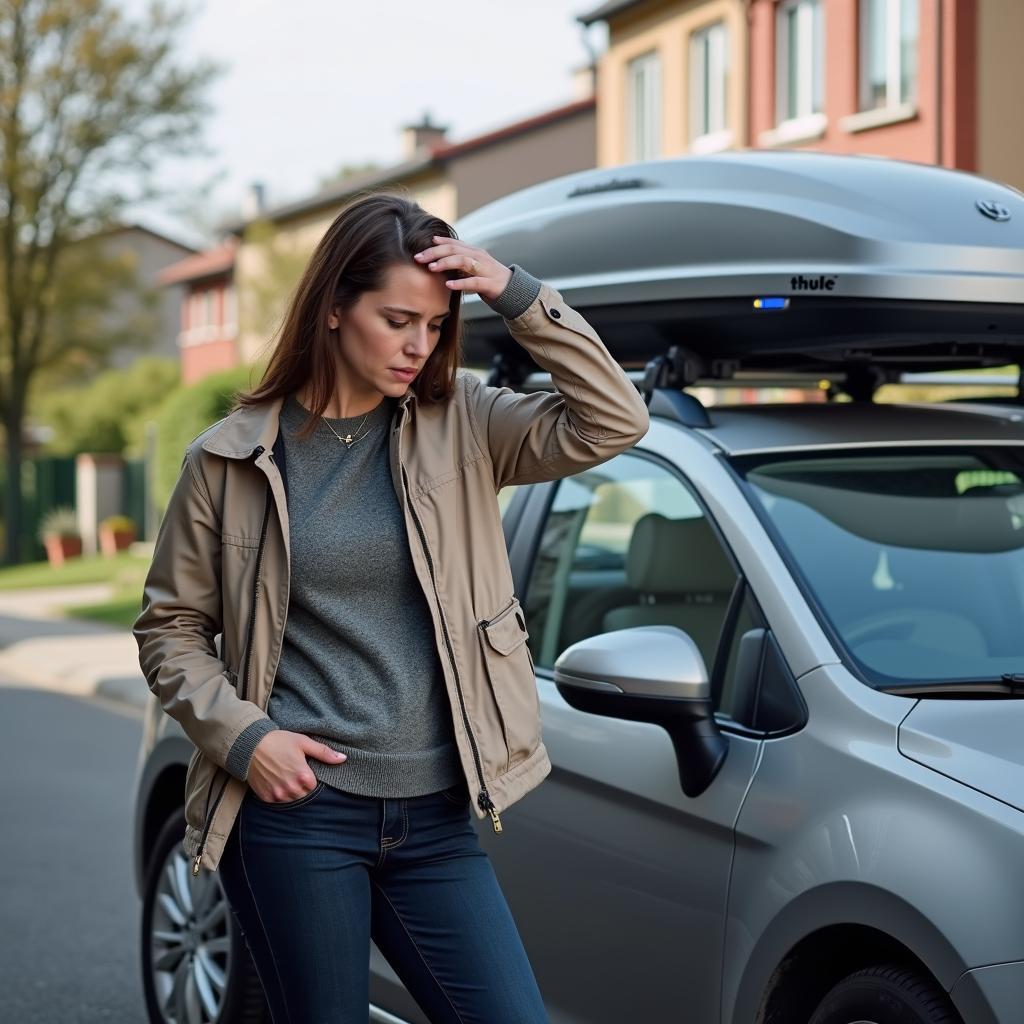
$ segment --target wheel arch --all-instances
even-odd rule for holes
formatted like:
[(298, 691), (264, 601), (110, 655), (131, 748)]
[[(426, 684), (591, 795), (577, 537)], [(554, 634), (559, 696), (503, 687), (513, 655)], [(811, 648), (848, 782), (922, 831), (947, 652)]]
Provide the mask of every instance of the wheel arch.
[(146, 873), (156, 839), (167, 818), (184, 805), (184, 789), (188, 763), (181, 761), (176, 752), (170, 757), (166, 756), (168, 751), (162, 750), (158, 756), (152, 758), (148, 767), (146, 784), (139, 789), (140, 804), (136, 813), (134, 868), (136, 890), (141, 899), (145, 882)]
[(930, 975), (947, 993), (968, 967), (944, 934), (922, 913), (898, 894), (868, 885), (843, 881), (808, 890), (788, 905), (768, 924), (748, 957), (730, 1010), (727, 1006), (722, 1018), (735, 1024), (778, 1024), (800, 1018), (778, 1016), (778, 1007), (802, 984), (818, 1000), (836, 981), (855, 970), (880, 962), (901, 964)]

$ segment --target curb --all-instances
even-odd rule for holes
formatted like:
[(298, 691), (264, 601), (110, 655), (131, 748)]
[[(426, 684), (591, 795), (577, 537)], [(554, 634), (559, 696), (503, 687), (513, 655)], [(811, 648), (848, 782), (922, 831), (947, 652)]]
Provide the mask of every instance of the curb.
[(105, 677), (97, 680), (94, 692), (98, 695), (124, 703), (140, 709), (145, 709), (150, 702), (152, 695), (143, 676), (140, 674), (135, 677)]
[(38, 689), (78, 696), (101, 696), (140, 709), (147, 707), (152, 695), (145, 679), (138, 667), (138, 648), (131, 633), (105, 632), (100, 634), (41, 636), (15, 642), (0, 652), (0, 674), (9, 677), (10, 685), (27, 685)]

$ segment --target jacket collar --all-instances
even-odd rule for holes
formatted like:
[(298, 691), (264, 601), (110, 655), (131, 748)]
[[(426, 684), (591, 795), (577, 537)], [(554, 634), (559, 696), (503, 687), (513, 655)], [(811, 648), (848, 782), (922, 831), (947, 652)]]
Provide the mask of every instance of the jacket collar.
[[(280, 411), (285, 398), (280, 396), (272, 400), (255, 406), (243, 406), (226, 416), (202, 443), (201, 447), (208, 452), (230, 458), (249, 458), (257, 446), (262, 446), (264, 450), (272, 449), (278, 433)], [(411, 384), (397, 402), (400, 409), (416, 398)]]

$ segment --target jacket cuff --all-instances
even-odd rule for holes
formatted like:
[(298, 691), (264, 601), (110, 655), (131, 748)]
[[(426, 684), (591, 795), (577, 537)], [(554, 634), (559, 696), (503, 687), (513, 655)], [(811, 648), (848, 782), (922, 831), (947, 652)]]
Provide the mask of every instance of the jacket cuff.
[(510, 266), (512, 276), (502, 293), (494, 299), (483, 299), (488, 305), (506, 319), (512, 319), (524, 313), (536, 299), (541, 287), (541, 280), (535, 277), (514, 262)]
[(258, 719), (249, 724), (237, 737), (229, 751), (225, 763), (225, 768), (231, 775), (246, 782), (249, 767), (254, 750), (257, 744), (264, 735), (279, 728), (273, 720), (268, 717)]

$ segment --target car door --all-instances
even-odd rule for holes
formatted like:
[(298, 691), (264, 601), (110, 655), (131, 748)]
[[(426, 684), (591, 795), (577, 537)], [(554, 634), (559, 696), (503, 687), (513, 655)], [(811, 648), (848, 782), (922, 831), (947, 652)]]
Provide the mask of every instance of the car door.
[(760, 740), (739, 730), (730, 734), (730, 751), (721, 772), (704, 794), (691, 800), (681, 792), (676, 758), (668, 734), (658, 726), (577, 712), (560, 696), (551, 676), (554, 660), (567, 645), (586, 636), (625, 626), (667, 623), (686, 629), (700, 648), (718, 693), (734, 691), (736, 637), (762, 621), (729, 555), (690, 485), (675, 468), (634, 448), (592, 469), (535, 489), (513, 542), (513, 562), (528, 547), (532, 552), (519, 583), (538, 679), (544, 737), (554, 768), (544, 783), (502, 814), (508, 825), (500, 837), (480, 832), (522, 933), (553, 1023), (683, 1019), (705, 1023), (717, 1020), (726, 902), (736, 816), (754, 770)]

